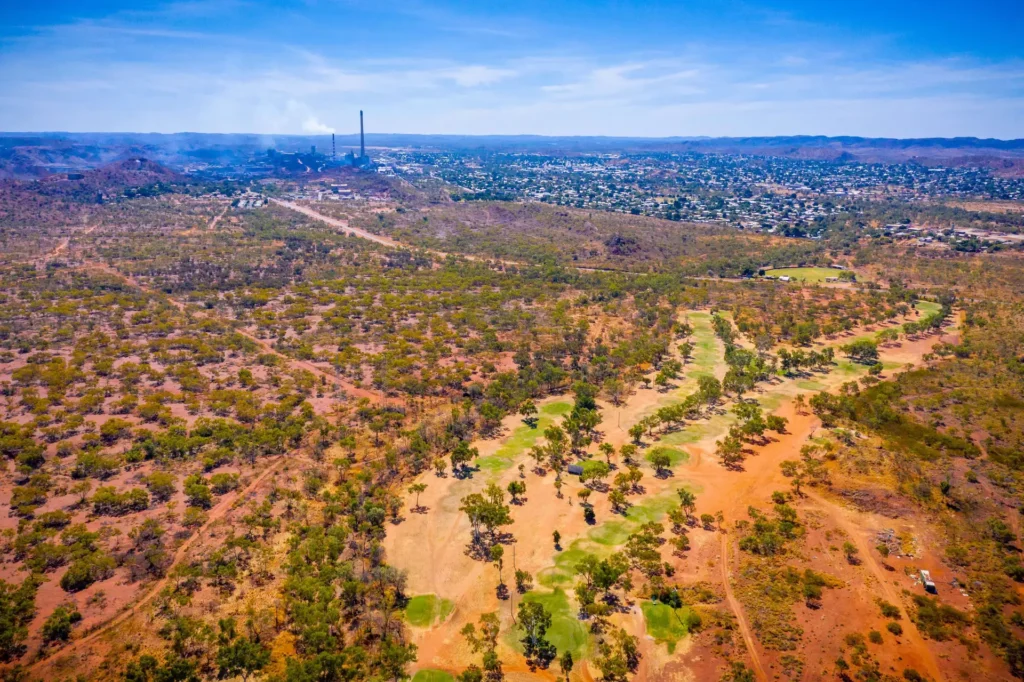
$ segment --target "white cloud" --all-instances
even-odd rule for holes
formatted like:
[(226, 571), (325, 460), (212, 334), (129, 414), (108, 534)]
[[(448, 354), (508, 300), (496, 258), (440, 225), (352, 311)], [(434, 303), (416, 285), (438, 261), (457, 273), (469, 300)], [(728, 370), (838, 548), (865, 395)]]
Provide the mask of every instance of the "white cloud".
[(494, 84), (517, 75), (516, 71), (510, 69), (496, 68), (480, 65), (459, 66), (441, 73), (463, 87), (474, 87)]
[[(881, 60), (797, 46), (687, 45), (675, 52), (597, 53), (585, 47), (499, 56), (469, 52), (462, 58), (427, 58), (399, 50), (346, 58), (329, 46), (311, 48), (215, 40), (216, 36), (147, 24), (119, 25), (112, 22), (64, 27), (7, 42), (0, 51), (0, 130), (192, 131), (326, 134), (356, 129), (358, 109), (367, 109), (369, 129), (386, 132), (592, 134), (623, 135), (722, 135), (823, 134), (1024, 136), (1024, 61), (990, 63), (967, 59)], [(206, 12), (207, 4), (185, 2), (174, 9), (179, 12)]]
[(302, 126), (304, 132), (312, 134), (332, 134), (336, 132), (335, 129), (322, 123), (319, 119), (314, 116), (306, 118)]

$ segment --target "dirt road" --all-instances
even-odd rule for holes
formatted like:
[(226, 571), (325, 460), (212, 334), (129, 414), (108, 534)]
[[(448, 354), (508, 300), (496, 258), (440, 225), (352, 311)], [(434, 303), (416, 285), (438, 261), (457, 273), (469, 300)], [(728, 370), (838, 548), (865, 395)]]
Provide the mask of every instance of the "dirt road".
[[(504, 260), (467, 254), (452, 254), (447, 252), (408, 245), (386, 237), (374, 234), (359, 228), (351, 227), (347, 221), (326, 216), (310, 208), (298, 205), (294, 203), (271, 198), (270, 200), (279, 205), (293, 210), (342, 230), (346, 234), (361, 237), (379, 244), (395, 248), (418, 250), (435, 256), (441, 259), (445, 259), (452, 256), (475, 262), (492, 263), (507, 267), (517, 267), (528, 265), (520, 262)], [(576, 268), (580, 271), (586, 271), (586, 268)]]
[(227, 204), (219, 214), (212, 219), (208, 226), (208, 231), (213, 231), (217, 225), (227, 212), (230, 208), (230, 204)]
[(379, 244), (396, 248), (403, 247), (403, 245), (389, 238), (374, 234), (359, 228), (351, 227), (347, 221), (329, 217), (319, 213), (309, 208), (301, 206), (292, 202), (271, 198), (270, 200), (276, 204), (293, 210), (337, 228), (341, 230), (346, 234), (360, 237)]
[[(834, 523), (846, 533), (848, 537), (857, 547), (860, 560), (876, 580), (886, 600), (898, 607), (905, 622), (913, 622), (903, 605), (901, 595), (892, 582), (892, 575), (887, 573), (879, 564), (875, 557), (875, 551), (866, 540), (862, 530), (849, 519), (851, 511), (832, 502), (813, 489), (805, 488), (805, 494), (823, 508)], [(925, 666), (930, 677), (940, 682), (945, 679), (934, 655), (916, 628), (912, 626), (903, 629), (906, 640), (914, 651), (920, 663)]]
[(721, 570), (726, 599), (737, 620), (738, 626), (751, 658), (754, 672), (759, 681), (766, 682), (769, 678), (762, 665), (758, 652), (757, 645), (745, 616), (743, 607), (732, 591), (731, 582), (731, 569), (729, 555), (730, 540), (726, 534), (722, 534), (721, 541)]
[[(58, 659), (62, 659), (80, 650), (85, 646), (96, 641), (114, 628), (130, 619), (143, 607), (152, 601), (169, 582), (173, 569), (183, 561), (194, 544), (206, 536), (213, 524), (222, 519), (236, 503), (250, 495), (280, 467), (292, 455), (286, 454), (277, 456), (258, 477), (243, 489), (233, 494), (224, 495), (218, 503), (211, 508), (206, 522), (196, 530), (175, 552), (172, 562), (167, 568), (164, 576), (150, 585), (141, 597), (125, 610), (92, 632), (62, 648), (55, 655), (38, 661), (28, 667), (29, 671), (38, 672)], [(52, 679), (52, 676), (44, 676), (43, 679)]]
[[(234, 328), (235, 332), (256, 344), (262, 352), (281, 358), (285, 363), (294, 368), (301, 368), (326, 381), (333, 382), (351, 396), (357, 398), (366, 398), (374, 402), (378, 402), (382, 399), (378, 393), (357, 387), (349, 380), (334, 373), (321, 368), (311, 362), (290, 357), (276, 350), (268, 342), (241, 328)], [(185, 312), (186, 304), (139, 282), (130, 275), (126, 275), (103, 263), (88, 260), (84, 265), (89, 268), (104, 272), (120, 279), (131, 286), (150, 294), (164, 298), (180, 311)]]

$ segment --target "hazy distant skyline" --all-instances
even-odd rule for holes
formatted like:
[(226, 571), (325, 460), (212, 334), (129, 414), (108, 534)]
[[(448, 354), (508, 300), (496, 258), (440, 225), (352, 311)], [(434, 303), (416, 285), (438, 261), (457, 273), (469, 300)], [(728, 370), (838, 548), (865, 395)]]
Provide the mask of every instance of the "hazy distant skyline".
[(185, 0), (177, 2), (59, 0), (0, 7), (0, 131), (246, 132), (268, 134), (350, 132), (357, 130), (359, 109), (366, 109), (371, 132), (401, 133), (652, 136), (855, 135), (878, 137), (1024, 137), (1024, 3), (1016, 2), (948, 2), (577, 2), (525, 0), (517, 3), (316, 0), (264, 3), (237, 0)]

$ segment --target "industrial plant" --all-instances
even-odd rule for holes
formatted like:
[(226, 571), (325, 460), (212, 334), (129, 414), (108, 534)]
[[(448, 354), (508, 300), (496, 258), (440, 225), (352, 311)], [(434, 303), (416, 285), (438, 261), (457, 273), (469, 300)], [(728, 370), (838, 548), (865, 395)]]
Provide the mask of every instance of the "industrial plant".
[(311, 145), (308, 152), (297, 151), (282, 151), (272, 148), (267, 150), (264, 158), (255, 158), (246, 167), (248, 173), (257, 175), (319, 173), (332, 168), (349, 167), (372, 170), (373, 164), (366, 152), (363, 110), (360, 110), (359, 135), (359, 144), (358, 155), (354, 148), (339, 156), (337, 150), (336, 134), (331, 132), (331, 149), (329, 155), (317, 151), (316, 145)]

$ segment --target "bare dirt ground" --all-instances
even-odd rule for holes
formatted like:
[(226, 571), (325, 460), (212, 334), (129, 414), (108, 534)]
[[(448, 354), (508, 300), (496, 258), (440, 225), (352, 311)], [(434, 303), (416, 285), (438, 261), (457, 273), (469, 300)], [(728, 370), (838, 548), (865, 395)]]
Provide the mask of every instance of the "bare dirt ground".
[[(320, 367), (311, 362), (287, 356), (274, 349), (269, 343), (241, 327), (234, 330), (257, 345), (263, 353), (271, 354), (284, 360), (290, 367), (306, 370), (318, 378), (332, 383), (338, 388), (343, 390), (350, 396), (356, 398), (366, 398), (373, 402), (381, 401), (380, 394), (366, 389), (357, 387), (347, 379)], [(133, 287), (165, 299), (183, 313), (187, 308), (186, 304), (139, 282), (134, 278), (119, 271), (103, 263), (91, 261), (86, 261), (84, 267), (99, 270), (116, 277)], [(202, 313), (193, 311), (195, 315), (202, 315)]]
[[(520, 568), (534, 575), (534, 591), (556, 605), (556, 628), (564, 643), (585, 655), (592, 652), (584, 623), (578, 622), (572, 603), (572, 558), (583, 553), (608, 554), (624, 541), (632, 518), (615, 515), (603, 494), (592, 501), (599, 522), (587, 526), (575, 497), (580, 482), (568, 476), (560, 496), (555, 490), (553, 472), (535, 473), (526, 454), (543, 429), (531, 434), (514, 415), (504, 420), (502, 437), (475, 443), (481, 452), (480, 465), (468, 478), (438, 477), (430, 471), (417, 479), (429, 487), (420, 497), (421, 510), (410, 511), (384, 542), (390, 562), (409, 573), (409, 593), (451, 600), (454, 609), (443, 621), (413, 631), (420, 652), (415, 668), (459, 671), (475, 659), (458, 630), (484, 613), (496, 611), (502, 615), (503, 631), (500, 653), (511, 679), (556, 679), (556, 670), (530, 672), (516, 649), (513, 615), (523, 596), (516, 594), (511, 573)], [(796, 412), (792, 399), (805, 391), (831, 390), (859, 375), (863, 368), (845, 366), (827, 375), (773, 382), (755, 394), (766, 410), (788, 418), (788, 431), (754, 453), (739, 472), (725, 470), (713, 455), (715, 443), (732, 419), (724, 412), (655, 440), (684, 451), (688, 458), (675, 468), (674, 476), (660, 479), (645, 467), (644, 494), (630, 500), (646, 519), (662, 516), (683, 484), (698, 492), (698, 513), (722, 511), (725, 529), (746, 516), (748, 505), (765, 505), (771, 491), (789, 487), (778, 466), (783, 459), (797, 459), (800, 448), (821, 426), (813, 416)], [(461, 498), (494, 482), (503, 487), (520, 476), (519, 463), (527, 464), (525, 502), (512, 507), (514, 542), (507, 550), (502, 577), (511, 589), (511, 599), (499, 600), (497, 568), (466, 555), (471, 527), (459, 507)], [(722, 586), (729, 609), (735, 614), (751, 667), (760, 681), (779, 676), (778, 653), (765, 651), (749, 624), (741, 602), (732, 591), (738, 552), (732, 534), (695, 530), (688, 558), (663, 557), (674, 565), (680, 578), (711, 581)], [(691, 393), (701, 372), (723, 376), (722, 345), (710, 335), (706, 311), (691, 311), (698, 348), (679, 385), (668, 390), (639, 389), (618, 406), (602, 402), (604, 440), (618, 446), (629, 441), (628, 428), (644, 416)], [(874, 523), (817, 493), (801, 501), (801, 509), (819, 515), (854, 541), (866, 561), (856, 569), (892, 603), (902, 604), (898, 582), (871, 557), (870, 534)], [(640, 638), (644, 658), (638, 679), (693, 678), (695, 669), (679, 668), (680, 659), (694, 660), (692, 647), (684, 640), (672, 655), (647, 635), (644, 617), (636, 603), (628, 613), (616, 614), (611, 620)], [(70, 655), (94, 656), (106, 648), (100, 640), (141, 611), (161, 589), (166, 579), (153, 584), (128, 610), (37, 666), (42, 670), (65, 664)], [(944, 679), (931, 647), (915, 631), (903, 611), (906, 636), (894, 649), (900, 661), (911, 663), (934, 679)], [(938, 340), (934, 335), (881, 350), (888, 368), (918, 363)], [(190, 546), (239, 499), (253, 491), (281, 463), (281, 457), (243, 491), (218, 503), (206, 524), (175, 553), (175, 565), (186, 555)], [(388, 247), (401, 245), (287, 202), (277, 203)], [(348, 383), (310, 363), (286, 358), (290, 364), (342, 385)], [(804, 645), (832, 651), (837, 645), (813, 631)], [(102, 264), (89, 263), (141, 289), (145, 286)], [(591, 673), (584, 659), (573, 672), (573, 679), (591, 680)], [(241, 330), (265, 352), (281, 355), (266, 342)], [(547, 400), (539, 406), (552, 408), (572, 400), (564, 397)], [(345, 386), (351, 395), (376, 398), (371, 392)], [(550, 534), (555, 528), (562, 534), (561, 549), (555, 547)], [(862, 608), (872, 608), (871, 595), (857, 595)], [(857, 624), (877, 625), (880, 619), (864, 617)], [(68, 248), (70, 238), (57, 247), (57, 254)], [(711, 651), (701, 655), (710, 670)], [(828, 344), (845, 343), (850, 335)], [(181, 310), (186, 304), (170, 299)]]
[(389, 238), (374, 234), (362, 229), (350, 226), (348, 221), (329, 217), (311, 209), (291, 202), (271, 198), (270, 200), (279, 205), (293, 210), (337, 228), (341, 230), (346, 234), (360, 237), (379, 244), (392, 247), (402, 247), (399, 243)]
[(63, 673), (67, 673), (70, 661), (74, 661), (73, 669), (84, 670), (93, 669), (110, 649), (109, 637), (117, 634), (118, 628), (142, 613), (146, 606), (152, 602), (169, 582), (173, 569), (185, 560), (196, 545), (208, 539), (211, 528), (223, 521), (227, 514), (251, 498), (259, 488), (268, 482), (293, 455), (285, 454), (267, 460), (264, 470), (244, 488), (225, 495), (210, 509), (205, 523), (194, 531), (191, 536), (175, 550), (172, 563), (168, 566), (164, 577), (149, 584), (139, 592), (139, 597), (115, 617), (102, 624), (98, 624), (92, 632), (71, 642), (53, 655), (29, 666), (28, 670), (44, 679), (54, 679), (58, 677), (56, 670), (61, 668)]
[[(504, 266), (518, 266), (524, 264), (517, 262), (476, 256), (469, 254), (452, 254), (442, 251), (412, 247), (384, 236), (374, 234), (365, 230), (351, 226), (348, 221), (327, 216), (313, 209), (290, 202), (271, 198), (271, 201), (279, 205), (293, 210), (337, 228), (347, 235), (360, 237), (379, 244), (395, 248), (415, 248), (443, 259), (455, 255), (469, 261), (489, 263), (498, 263)], [(582, 271), (586, 269), (578, 268)]]
[[(517, 567), (534, 576), (534, 591), (549, 600), (568, 599), (565, 613), (556, 613), (553, 631), (574, 633), (587, 642), (585, 624), (578, 622), (572, 605), (572, 556), (581, 552), (609, 554), (627, 535), (621, 528), (630, 521), (612, 512), (604, 494), (591, 497), (598, 523), (588, 527), (575, 497), (581, 485), (573, 476), (566, 477), (561, 499), (555, 493), (553, 473), (538, 475), (526, 455), (528, 446), (511, 451), (504, 447), (508, 441), (521, 441), (523, 425), (514, 415), (504, 421), (502, 438), (474, 443), (481, 450), (481, 465), (468, 479), (440, 478), (430, 471), (417, 480), (428, 485), (420, 500), (424, 513), (410, 513), (385, 541), (389, 561), (409, 573), (409, 594), (433, 594), (455, 605), (446, 621), (413, 631), (420, 655), (415, 668), (459, 671), (475, 660), (458, 631), (487, 611), (501, 613), (504, 634), (499, 654), (519, 672), (525, 661), (516, 653), (512, 615), (523, 597), (516, 593), (510, 576)], [(661, 443), (684, 450), (688, 457), (669, 478), (659, 479), (645, 466), (644, 495), (630, 498), (635, 508), (662, 515), (683, 484), (697, 492), (697, 514), (723, 512), (726, 529), (747, 516), (748, 505), (767, 507), (771, 491), (790, 488), (778, 465), (784, 459), (799, 459), (799, 449), (821, 425), (813, 415), (796, 411), (792, 398), (809, 390), (834, 390), (842, 383), (863, 375), (863, 369), (847, 366), (811, 379), (815, 389), (801, 389), (807, 380), (778, 380), (755, 395), (767, 411), (789, 419), (787, 430), (747, 459), (741, 472), (724, 469), (714, 456), (715, 442), (727, 429), (731, 417), (721, 414), (661, 438)], [(498, 569), (467, 555), (471, 525), (458, 507), (462, 497), (495, 481), (502, 488), (520, 476), (517, 464), (525, 462), (526, 502), (512, 507), (514, 543), (507, 548), (503, 577), (513, 593), (508, 601), (497, 598)], [(677, 567), (676, 580), (706, 580), (722, 585), (749, 654), (748, 663), (760, 681), (781, 675), (778, 652), (765, 651), (748, 625), (741, 602), (730, 590), (738, 554), (732, 534), (697, 530), (690, 536), (693, 547), (686, 560), (662, 555)], [(893, 604), (903, 603), (898, 585), (913, 586), (905, 576), (898, 582), (873, 559), (868, 538), (878, 525), (818, 494), (801, 500), (800, 508), (823, 517), (825, 523), (852, 538), (866, 561), (849, 571), (875, 586)], [(663, 393), (653, 389), (639, 389), (620, 406), (602, 404), (604, 440), (618, 446), (630, 440), (626, 430), (644, 415), (692, 390), (696, 375), (708, 368), (698, 351), (679, 388)], [(635, 604), (629, 613), (614, 615), (611, 620), (640, 638), (645, 662), (641, 679), (693, 679), (693, 671), (681, 670), (676, 663), (684, 658), (685, 645), (670, 655), (646, 633), (643, 615)], [(920, 638), (903, 611), (905, 636), (891, 648), (901, 664), (912, 665), (936, 681), (944, 678), (931, 647)], [(919, 363), (940, 337), (932, 336), (881, 349), (882, 359), (889, 368)], [(824, 629), (821, 638), (809, 633), (805, 646), (838, 648), (842, 638)], [(858, 595), (853, 611), (877, 613), (872, 594)], [(885, 630), (881, 616), (866, 615), (857, 624)], [(690, 312), (698, 343), (704, 331), (701, 311)], [(586, 666), (577, 666), (571, 677), (586, 681), (592, 676)], [(721, 359), (721, 347), (715, 338), (704, 351)], [(556, 666), (534, 674), (534, 679), (553, 679)], [(562, 551), (555, 550), (550, 532), (560, 531)], [(719, 375), (724, 371), (719, 361), (712, 370)], [(563, 396), (546, 402), (572, 402)], [(507, 459), (494, 461), (503, 448)], [(836, 346), (849, 338), (834, 340)]]
[(946, 205), (962, 208), (969, 211), (973, 211), (999, 213), (1011, 213), (1024, 212), (1024, 202), (1004, 201), (949, 201)]

